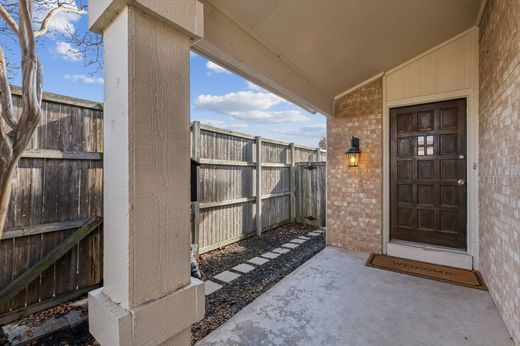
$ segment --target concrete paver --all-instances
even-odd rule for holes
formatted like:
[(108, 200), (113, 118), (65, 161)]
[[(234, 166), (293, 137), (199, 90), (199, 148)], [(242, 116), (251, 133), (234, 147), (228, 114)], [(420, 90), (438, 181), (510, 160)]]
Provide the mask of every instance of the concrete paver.
[(293, 249), (299, 246), (299, 245), (300, 244), (294, 243), (290, 242), (292, 243), (287, 243), (282, 245), (282, 247), (284, 247)]
[(205, 295), (207, 296), (215, 292), (221, 288), (223, 286), (221, 285), (209, 280), (208, 280), (204, 282), (205, 290)]
[(270, 252), (268, 252), (263, 254), (260, 256), (267, 258), (272, 259), (276, 258), (281, 254)]
[(242, 273), (247, 273), (255, 269), (255, 267), (245, 263), (242, 263), (232, 268), (232, 270), (238, 271)]
[(258, 265), (262, 265), (268, 262), (270, 260), (268, 259), (259, 257), (255, 257), (251, 259), (246, 262), (252, 263)]
[(228, 283), (232, 281), (241, 276), (242, 275), (238, 274), (228, 271), (224, 271), (212, 277), (214, 278), (214, 279)]
[(275, 248), (277, 249), (273, 249), (272, 252), (278, 253), (280, 254), (284, 254), (290, 252), (290, 249), (282, 248)]

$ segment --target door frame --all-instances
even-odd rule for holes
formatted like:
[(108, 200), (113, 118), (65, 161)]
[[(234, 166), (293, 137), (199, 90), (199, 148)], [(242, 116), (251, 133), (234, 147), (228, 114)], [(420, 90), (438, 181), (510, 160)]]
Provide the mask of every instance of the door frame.
[[(478, 90), (470, 89), (464, 89), (391, 101), (386, 101), (386, 76), (383, 76), (383, 108), (382, 112), (383, 138), (383, 241), (382, 248), (384, 254), (390, 255), (457, 267), (478, 270), (479, 266), (479, 221), (478, 198)], [(457, 99), (466, 98), (467, 136), (466, 135), (467, 146), (467, 250), (457, 250), (424, 244), (399, 241), (390, 241), (390, 109), (394, 108)]]

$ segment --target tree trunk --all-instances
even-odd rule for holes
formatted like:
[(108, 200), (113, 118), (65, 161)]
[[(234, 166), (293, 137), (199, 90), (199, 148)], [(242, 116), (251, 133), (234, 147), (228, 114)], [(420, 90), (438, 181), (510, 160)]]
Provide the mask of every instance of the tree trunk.
[[(22, 62), (22, 111), (18, 120), (15, 116), (12, 105), (12, 97), (6, 70), (5, 56), (2, 48), (0, 48), (0, 102), (1, 106), (0, 129), (0, 239), (1, 239), (7, 215), (12, 187), (12, 176), (20, 158), (30, 141), (39, 123), (41, 115), (42, 85), (42, 68), (36, 53), (34, 33), (32, 19), (32, 0), (19, 0), (19, 25), (17, 26), (13, 19), (9, 17), (5, 10), (1, 12), (19, 38)], [(7, 133), (4, 124), (12, 128), (11, 133)], [(0, 9), (4, 9), (0, 4)]]
[(5, 171), (0, 177), (1, 184), (0, 187), (0, 238), (1, 238), (6, 220), (7, 215), (9, 206), (10, 199), (12, 188), (12, 177), (14, 172), (14, 168), (16, 167), (19, 160), (16, 160), (16, 162), (11, 162), (10, 165), (11, 168)]

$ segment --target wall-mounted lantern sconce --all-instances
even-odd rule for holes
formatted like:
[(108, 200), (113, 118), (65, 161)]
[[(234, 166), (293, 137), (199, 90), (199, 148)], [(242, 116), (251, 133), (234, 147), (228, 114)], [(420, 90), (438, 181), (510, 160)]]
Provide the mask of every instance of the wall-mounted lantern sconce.
[(358, 163), (361, 152), (359, 146), (359, 139), (355, 137), (352, 137), (350, 149), (346, 152), (347, 156), (348, 164), (349, 167), (358, 167)]

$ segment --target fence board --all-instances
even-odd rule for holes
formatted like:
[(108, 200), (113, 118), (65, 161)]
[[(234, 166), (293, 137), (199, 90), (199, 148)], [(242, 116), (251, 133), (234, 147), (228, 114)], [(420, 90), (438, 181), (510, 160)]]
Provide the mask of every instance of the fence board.
[[(199, 203), (199, 222), (198, 233), (200, 252), (206, 252), (255, 234), (257, 211), (257, 140), (254, 136), (216, 128), (205, 125), (200, 125), (200, 164), (198, 182), (200, 190)], [(261, 227), (263, 231), (296, 218), (303, 221), (305, 216), (313, 216), (324, 222), (324, 209), (315, 203), (325, 203), (325, 188), (314, 186), (325, 182), (320, 180), (324, 175), (325, 169), (324, 162), (319, 163), (321, 170), (307, 171), (303, 172), (297, 166), (291, 168), (293, 164), (312, 161), (316, 162), (324, 159), (326, 152), (311, 148), (262, 138), (260, 154), (261, 179), (258, 184), (261, 188)], [(296, 193), (297, 182), (305, 178), (305, 182)], [(305, 203), (295, 201), (303, 198), (309, 199)], [(191, 143), (198, 142), (192, 133)], [(290, 214), (294, 204), (294, 215)]]
[[(42, 107), (42, 119), (28, 148), (16, 169), (5, 235), (0, 241), (0, 289), (6, 285), (49, 253), (64, 239), (78, 230), (83, 220), (102, 216), (103, 146), (102, 110), (97, 106), (87, 102), (46, 95)], [(322, 161), (327, 152), (264, 138), (258, 154), (255, 136), (200, 125), (200, 138), (191, 138), (191, 143), (201, 143), (195, 156), (200, 156), (198, 205), (199, 217), (198, 235), (201, 253), (255, 234), (259, 219), (262, 232), (295, 218), (301, 220), (308, 216), (316, 217), (320, 223), (325, 223), (325, 164), (318, 162), (317, 170), (305, 170), (302, 163)], [(99, 284), (102, 279), (102, 226), (86, 237), (6, 304), (0, 307), (0, 322), (49, 306), (54, 301), (63, 301)], [(21, 97), (14, 97), (15, 110), (20, 113)]]
[[(326, 225), (326, 164), (321, 162), (316, 162), (311, 165), (315, 168), (309, 169), (308, 164), (300, 163), (296, 165), (296, 221), (324, 226)], [(317, 219), (314, 221), (308, 219)]]
[[(0, 290), (22, 274), (55, 248), (60, 241), (73, 233), (82, 225), (82, 221), (102, 214), (102, 108), (92, 103), (44, 93), (41, 120), (29, 145), (16, 168), (5, 231), (0, 243)], [(46, 307), (53, 301), (62, 301), (63, 297), (73, 297), (78, 292), (83, 292), (86, 287), (92, 287), (101, 283), (101, 229), (95, 231), (66, 253), (62, 258), (31, 282), (20, 292), (0, 308), (0, 320), (4, 323), (29, 311), (37, 311), (39, 307)], [(13, 92), (13, 105), (18, 115), (21, 111), (21, 98), (16, 88)]]

